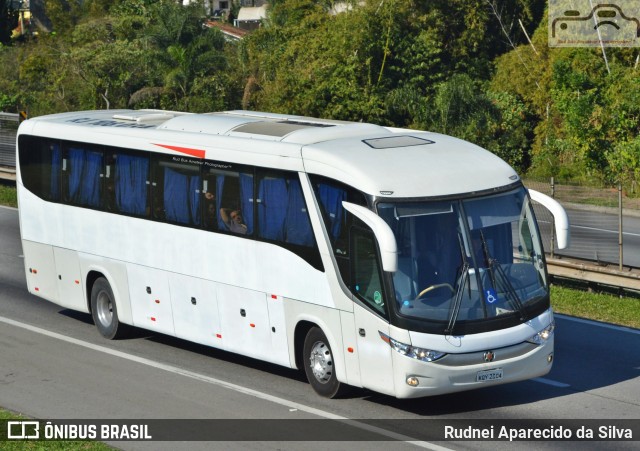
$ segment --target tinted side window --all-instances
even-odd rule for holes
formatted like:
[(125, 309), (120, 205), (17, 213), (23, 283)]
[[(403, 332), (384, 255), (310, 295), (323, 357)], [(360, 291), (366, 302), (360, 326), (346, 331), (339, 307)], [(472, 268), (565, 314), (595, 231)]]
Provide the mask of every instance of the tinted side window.
[(95, 208), (99, 208), (101, 204), (103, 169), (103, 155), (102, 151), (96, 148), (77, 144), (63, 146), (62, 171), (63, 200), (69, 203), (84, 206)]
[(62, 160), (60, 142), (47, 140), (30, 136), (22, 135), (19, 139), (19, 161), (22, 180), (25, 187), (38, 196), (46, 200), (57, 201), (60, 197), (60, 175)]
[(279, 171), (258, 171), (256, 207), (257, 213), (257, 237), (266, 240), (276, 242), (281, 246), (295, 253), (317, 269), (323, 270), (320, 256), (300, 182), (298, 174), (289, 172)]
[(385, 303), (385, 298), (383, 288), (382, 277), (375, 239), (373, 233), (369, 230), (358, 227), (353, 227), (351, 235), (352, 248), (352, 278), (351, 291), (362, 301), (368, 306), (380, 314), (386, 316)]
[(284, 241), (285, 237), (285, 221), (287, 212), (288, 200), (288, 192), (287, 179), (277, 174), (264, 174), (259, 179), (258, 186), (257, 209), (258, 213), (257, 218), (258, 236), (267, 240)]
[(353, 216), (346, 211), (342, 205), (343, 200), (359, 205), (367, 206), (366, 198), (361, 192), (340, 182), (319, 176), (311, 176), (314, 191), (317, 198), (333, 250), (342, 278), (346, 285), (350, 287), (349, 248), (349, 230), (353, 222)]
[(218, 171), (216, 175), (216, 206), (218, 217), (217, 223), (218, 230), (240, 235), (252, 235), (254, 227), (254, 213), (255, 203), (253, 170), (248, 168), (235, 167), (228, 170)]
[(106, 210), (136, 216), (149, 216), (149, 200), (150, 168), (148, 155), (122, 150), (106, 150), (105, 155), (105, 186), (104, 193)]
[(200, 165), (196, 162), (195, 164), (176, 161), (170, 157), (157, 157), (154, 162), (154, 173), (152, 185), (153, 209), (153, 217), (158, 220), (185, 225), (198, 226), (202, 223), (201, 212), (201, 190), (202, 182), (200, 172)]
[(269, 171), (261, 171), (258, 178), (257, 215), (258, 236), (265, 239), (306, 246), (315, 246), (315, 241), (311, 225), (299, 179), (296, 173)]
[(317, 251), (317, 246), (312, 228), (306, 203), (299, 179), (291, 177), (288, 181), (288, 199), (287, 212), (285, 220), (285, 242), (296, 245), (300, 245), (308, 247), (314, 247)]

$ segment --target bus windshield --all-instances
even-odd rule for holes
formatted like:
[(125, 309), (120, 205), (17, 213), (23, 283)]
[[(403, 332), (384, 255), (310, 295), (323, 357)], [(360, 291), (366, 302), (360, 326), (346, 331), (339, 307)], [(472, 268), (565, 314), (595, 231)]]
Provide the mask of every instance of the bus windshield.
[(457, 323), (490, 319), (506, 315), (515, 315), (524, 320), (526, 310), (546, 301), (548, 294), (543, 258), (543, 252), (530, 204), (524, 186), (511, 191), (489, 196), (447, 201), (378, 203), (379, 214), (390, 226), (396, 237), (398, 249), (398, 268), (393, 278), (397, 312), (402, 316), (423, 320), (442, 322), (445, 333), (451, 333)]

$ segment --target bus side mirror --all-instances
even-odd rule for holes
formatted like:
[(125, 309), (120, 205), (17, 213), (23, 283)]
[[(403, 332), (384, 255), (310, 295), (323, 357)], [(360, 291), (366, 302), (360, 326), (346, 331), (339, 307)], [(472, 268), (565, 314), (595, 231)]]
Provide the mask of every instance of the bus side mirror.
[(549, 210), (553, 216), (555, 221), (556, 234), (557, 244), (559, 249), (564, 249), (569, 246), (570, 239), (569, 230), (569, 220), (566, 212), (559, 202), (552, 198), (544, 194), (534, 190), (528, 189), (531, 199), (539, 203)]
[(387, 272), (397, 272), (397, 244), (393, 232), (387, 223), (380, 217), (369, 209), (343, 200), (342, 204), (344, 208), (362, 221), (371, 228), (378, 242), (380, 250), (383, 270)]

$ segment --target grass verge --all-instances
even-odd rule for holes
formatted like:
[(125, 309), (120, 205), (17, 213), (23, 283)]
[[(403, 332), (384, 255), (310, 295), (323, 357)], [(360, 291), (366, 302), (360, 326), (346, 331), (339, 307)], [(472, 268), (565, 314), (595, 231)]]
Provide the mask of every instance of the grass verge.
[(630, 295), (621, 297), (617, 295), (604, 292), (599, 293), (557, 285), (553, 285), (551, 289), (551, 304), (555, 312), (558, 313), (636, 328), (640, 328), (640, 298)]
[(13, 207), (17, 207), (17, 194), (15, 186), (5, 185), (7, 184), (0, 183), (0, 205), (10, 206)]
[[(23, 440), (2, 441), (0, 448), (4, 451), (22, 451), (27, 450), (68, 451), (112, 451), (114, 449), (100, 442), (90, 441), (51, 441)], [(30, 420), (21, 415), (10, 412), (0, 408), (0, 421), (13, 420)]]

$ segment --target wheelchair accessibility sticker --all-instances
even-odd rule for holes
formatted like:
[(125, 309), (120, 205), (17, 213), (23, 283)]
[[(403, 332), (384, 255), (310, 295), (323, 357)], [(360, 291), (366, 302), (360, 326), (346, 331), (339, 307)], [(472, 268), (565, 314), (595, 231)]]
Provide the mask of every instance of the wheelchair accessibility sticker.
[(596, 0), (549, 0), (548, 30), (549, 34), (549, 47), (635, 47), (640, 46), (640, 2), (636, 0), (617, 0), (613, 2), (600, 2)]
[(485, 292), (485, 298), (487, 303), (492, 304), (498, 300), (497, 294), (495, 290), (493, 289), (486, 289)]

